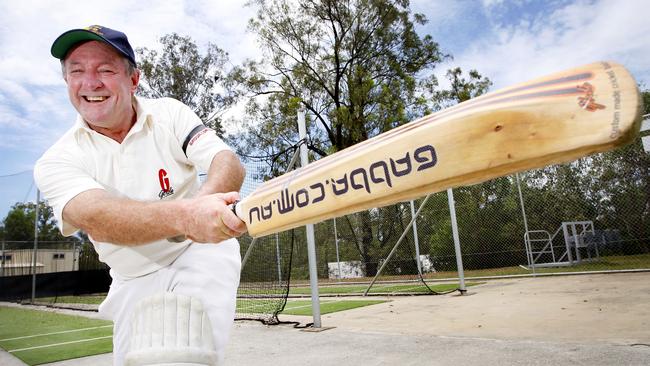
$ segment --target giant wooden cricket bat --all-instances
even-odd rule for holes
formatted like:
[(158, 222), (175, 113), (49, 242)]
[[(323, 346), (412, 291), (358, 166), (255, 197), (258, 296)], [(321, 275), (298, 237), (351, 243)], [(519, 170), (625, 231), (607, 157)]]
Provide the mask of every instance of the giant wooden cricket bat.
[(573, 160), (586, 155), (612, 149), (632, 141), (638, 133), (641, 120), (642, 103), (635, 81), (625, 68), (612, 62), (600, 62), (558, 73), (487, 94), (411, 122), (264, 183), (251, 194), (235, 205), (235, 212), (247, 225), (249, 235), (256, 237), (374, 207), (378, 207), (415, 198), (452, 187), (473, 184), (520, 171)]

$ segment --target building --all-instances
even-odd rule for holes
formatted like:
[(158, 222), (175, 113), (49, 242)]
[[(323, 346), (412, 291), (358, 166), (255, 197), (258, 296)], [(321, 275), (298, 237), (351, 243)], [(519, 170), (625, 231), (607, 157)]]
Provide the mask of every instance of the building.
[[(79, 248), (73, 249), (38, 249), (36, 257), (36, 274), (57, 272), (74, 271), (79, 270)], [(11, 249), (0, 252), (0, 277), (5, 276), (27, 275), (32, 273), (31, 270), (33, 263), (33, 249)]]

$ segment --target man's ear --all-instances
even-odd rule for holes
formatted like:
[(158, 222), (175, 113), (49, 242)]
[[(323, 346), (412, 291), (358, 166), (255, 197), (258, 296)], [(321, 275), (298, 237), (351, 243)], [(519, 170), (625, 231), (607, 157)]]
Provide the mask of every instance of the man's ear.
[(67, 67), (66, 69), (64, 62), (66, 61), (61, 61), (61, 74), (64, 81), (68, 84), (67, 75)]
[(131, 92), (134, 94), (137, 89), (139, 83), (140, 75), (140, 70), (136, 69), (133, 72), (130, 77), (132, 82), (132, 85)]

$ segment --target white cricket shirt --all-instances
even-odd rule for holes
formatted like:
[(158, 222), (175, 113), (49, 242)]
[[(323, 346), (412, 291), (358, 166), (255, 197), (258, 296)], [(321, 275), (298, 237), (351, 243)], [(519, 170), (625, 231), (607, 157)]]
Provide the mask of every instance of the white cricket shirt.
[[(170, 98), (154, 99), (136, 98), (137, 121), (121, 143), (93, 131), (79, 115), (75, 125), (37, 161), (34, 171), (36, 183), (52, 207), (60, 230), (66, 236), (74, 234), (78, 229), (62, 219), (62, 212), (66, 204), (79, 193), (92, 189), (103, 189), (113, 195), (141, 201), (169, 200), (190, 197), (199, 189), (198, 171), (207, 171), (215, 154), (229, 148), (212, 130), (204, 127), (202, 122), (192, 110), (181, 102)], [(153, 272), (173, 262), (192, 241), (178, 243), (162, 240), (143, 245), (126, 247), (91, 239), (100, 259), (123, 277), (137, 277)], [(186, 151), (182, 151), (185, 143)]]

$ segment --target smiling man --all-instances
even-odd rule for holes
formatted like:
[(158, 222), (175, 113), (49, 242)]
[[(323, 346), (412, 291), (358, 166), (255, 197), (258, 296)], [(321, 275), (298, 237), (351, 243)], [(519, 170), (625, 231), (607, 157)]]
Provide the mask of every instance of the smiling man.
[[(203, 364), (211, 364), (221, 360), (233, 321), (240, 268), (239, 244), (234, 238), (246, 231), (245, 225), (226, 207), (237, 199), (245, 172), (238, 158), (213, 131), (207, 128), (187, 106), (171, 98), (147, 99), (135, 97), (140, 75), (132, 48), (124, 33), (101, 26), (66, 31), (54, 41), (51, 52), (60, 62), (70, 101), (78, 113), (76, 123), (36, 162), (35, 179), (53, 209), (63, 235), (71, 235), (80, 229), (88, 233), (100, 259), (111, 267), (112, 284), (106, 300), (100, 305), (100, 313), (114, 321), (114, 365), (123, 365), (132, 343), (132, 319), (144, 317), (136, 309), (136, 304), (147, 303), (149, 307), (139, 305), (138, 309), (159, 309), (174, 305), (175, 314), (205, 313), (211, 324), (194, 335), (211, 338), (199, 343), (211, 349), (197, 350), (209, 356)], [(207, 178), (203, 185), (199, 185), (197, 171), (207, 171)], [(170, 334), (156, 334), (153, 338), (169, 339)], [(193, 361), (181, 352), (180, 362)], [(146, 357), (140, 357), (136, 363), (147, 364)]]

